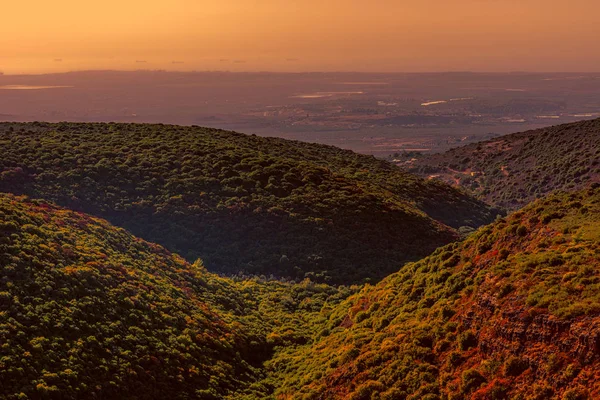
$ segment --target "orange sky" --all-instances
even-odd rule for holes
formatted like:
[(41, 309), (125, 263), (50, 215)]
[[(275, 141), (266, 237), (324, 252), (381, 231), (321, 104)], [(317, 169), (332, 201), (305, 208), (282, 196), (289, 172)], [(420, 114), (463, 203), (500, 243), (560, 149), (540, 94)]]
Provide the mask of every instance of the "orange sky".
[(0, 71), (7, 73), (29, 73), (89, 69), (117, 69), (323, 71), (435, 71), (458, 70), (489, 71), (600, 71), (600, 0), (588, 0), (283, 0), (2, 0), (0, 31)]

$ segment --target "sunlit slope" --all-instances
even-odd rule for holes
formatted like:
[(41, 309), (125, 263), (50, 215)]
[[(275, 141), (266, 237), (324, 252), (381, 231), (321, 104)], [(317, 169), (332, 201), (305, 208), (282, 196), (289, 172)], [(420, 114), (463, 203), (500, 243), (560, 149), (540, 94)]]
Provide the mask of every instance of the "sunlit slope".
[(50, 200), (67, 207), (103, 217), (143, 238), (160, 244), (192, 261), (200, 256), (209, 270), (229, 273), (261, 274), (297, 278), (306, 277), (338, 283), (362, 281), (366, 278), (381, 278), (406, 261), (415, 260), (458, 238), (456, 229), (462, 226), (476, 227), (492, 220), (497, 212), (480, 202), (443, 183), (423, 180), (407, 173), (384, 161), (332, 147), (195, 127), (130, 124), (0, 124), (0, 190)]
[(0, 194), (0, 393), (2, 398), (186, 398), (218, 399), (246, 387), (260, 375), (260, 364), (269, 354), (264, 324), (249, 324), (243, 317), (248, 313), (246, 301), (233, 284), (208, 273), (200, 266), (193, 266), (159, 246), (145, 242), (99, 219), (57, 208), (43, 203)]
[(600, 360), (598, 351), (600, 340), (600, 189), (588, 189), (574, 194), (559, 194), (541, 200), (510, 216), (482, 229), (462, 243), (449, 245), (417, 263), (409, 264), (377, 285), (368, 287), (339, 306), (312, 345), (281, 354), (269, 365), (282, 384), (277, 392), (281, 398), (290, 399), (592, 399), (600, 398)]
[(131, 399), (150, 398), (254, 400), (268, 398), (276, 386), (262, 365), (279, 350), (309, 343), (336, 306), (357, 288), (335, 287), (305, 281), (297, 284), (256, 279), (234, 280), (219, 277), (206, 271), (200, 261), (192, 265), (158, 245), (143, 241), (101, 219), (57, 207), (42, 201), (0, 193), (0, 399), (75, 399), (106, 398)]
[(445, 153), (432, 155), (421, 158), (408, 167), (409, 171), (428, 177), (435, 177), (452, 184), (458, 184), (491, 204), (512, 209), (519, 208), (538, 198), (557, 190), (578, 190), (593, 182), (600, 182), (600, 119), (556, 126), (503, 136), (490, 140), (453, 149)]

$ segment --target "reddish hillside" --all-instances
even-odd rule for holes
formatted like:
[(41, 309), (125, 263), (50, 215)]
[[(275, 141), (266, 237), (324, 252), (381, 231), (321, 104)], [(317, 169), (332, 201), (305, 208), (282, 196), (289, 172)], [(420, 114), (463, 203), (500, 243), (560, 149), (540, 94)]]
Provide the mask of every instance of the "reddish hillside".
[(278, 392), (279, 398), (402, 399), (600, 399), (600, 189), (589, 189), (575, 194), (559, 194), (533, 204), (525, 209), (482, 229), (462, 243), (446, 246), (424, 260), (406, 266), (376, 286), (368, 287), (339, 307), (313, 345), (278, 356), (279, 376), (284, 382)]

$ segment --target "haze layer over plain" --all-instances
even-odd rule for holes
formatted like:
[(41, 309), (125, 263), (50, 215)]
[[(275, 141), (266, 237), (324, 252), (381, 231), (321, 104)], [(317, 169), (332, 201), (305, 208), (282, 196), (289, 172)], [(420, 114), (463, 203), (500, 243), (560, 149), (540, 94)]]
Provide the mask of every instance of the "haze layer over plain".
[(211, 0), (175, 0), (168, 2), (156, 0), (105, 1), (82, 2), (74, 0), (31, 0), (26, 2), (7, 2), (3, 6), (0, 30), (0, 71), (7, 73), (23, 73), (94, 69), (137, 69), (204, 70), (211, 69), (239, 71), (272, 70), (276, 71), (341, 70), (365, 71), (522, 70), (555, 71), (593, 71), (600, 62), (600, 50), (595, 42), (600, 35), (600, 25), (596, 24), (600, 3), (594, 0), (551, 1), (536, 0), (506, 1), (474, 0), (431, 0), (423, 2), (380, 0), (369, 2), (346, 0), (289, 2), (280, 0), (230, 0), (226, 2)]

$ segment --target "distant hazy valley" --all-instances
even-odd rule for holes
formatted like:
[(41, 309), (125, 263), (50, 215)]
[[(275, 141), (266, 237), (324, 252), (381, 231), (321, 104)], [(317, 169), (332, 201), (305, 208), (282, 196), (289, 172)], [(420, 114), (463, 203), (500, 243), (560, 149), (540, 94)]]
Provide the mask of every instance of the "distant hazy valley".
[(0, 76), (0, 118), (11, 121), (151, 122), (205, 126), (334, 145), (359, 152), (384, 157), (405, 151), (435, 152), (513, 132), (600, 116), (600, 74), (552, 74), (530, 73), (493, 74), (473, 73), (389, 74), (345, 73), (238, 73), (216, 72), (186, 73), (141, 71), (137, 72), (121, 72), (99, 71), (44, 75)]

